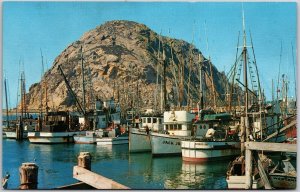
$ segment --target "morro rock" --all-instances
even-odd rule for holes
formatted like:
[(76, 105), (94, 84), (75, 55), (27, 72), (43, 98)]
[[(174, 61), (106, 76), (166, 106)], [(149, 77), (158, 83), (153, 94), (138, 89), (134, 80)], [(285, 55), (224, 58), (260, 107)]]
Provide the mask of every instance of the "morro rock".
[[(211, 70), (216, 90), (220, 95), (224, 94), (226, 79), (224, 73), (219, 73), (214, 66), (210, 67), (208, 62), (203, 56), (200, 51), (190, 44), (184, 41), (161, 36), (142, 24), (130, 21), (110, 21), (87, 32), (78, 40), (69, 45), (55, 60), (52, 66), (44, 75), (41, 82), (32, 85), (27, 95), (28, 109), (39, 109), (41, 101), (40, 100), (42, 92), (42, 98), (43, 108), (45, 108), (46, 102), (46, 89), (47, 91), (47, 104), (50, 109), (54, 110), (61, 109), (76, 110), (75, 105), (75, 101), (69, 92), (61, 74), (58, 70), (58, 66), (60, 65), (68, 81), (79, 100), (82, 104), (82, 75), (81, 62), (83, 62), (84, 68), (86, 99), (86, 107), (91, 108), (96, 98), (104, 100), (114, 97), (120, 104), (124, 108), (132, 106), (141, 108), (146, 107), (152, 108), (159, 107), (161, 98), (160, 93), (163, 78), (164, 66), (165, 65), (166, 88), (167, 94), (167, 103), (171, 106), (177, 106), (180, 97), (183, 105), (187, 103), (196, 104), (199, 100), (199, 67), (201, 62), (204, 66), (205, 75), (204, 82), (206, 91), (206, 95), (211, 95), (213, 91), (212, 89)], [(206, 98), (206, 105), (212, 105), (212, 96)]]

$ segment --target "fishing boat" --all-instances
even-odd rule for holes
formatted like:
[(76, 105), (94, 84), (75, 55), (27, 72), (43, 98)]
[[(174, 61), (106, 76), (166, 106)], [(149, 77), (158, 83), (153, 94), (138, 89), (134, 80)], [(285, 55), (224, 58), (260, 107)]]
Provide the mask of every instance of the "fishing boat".
[[(5, 92), (6, 104), (6, 118), (7, 118), (6, 122), (6, 126), (7, 127), (3, 128), (3, 134), (4, 132), (6, 138), (10, 139), (14, 139), (21, 140), (27, 138), (28, 132), (34, 130), (36, 125), (36, 118), (35, 120), (31, 114), (30, 116), (28, 112), (27, 114), (26, 96), (25, 83), (25, 74), (23, 70), (20, 74), (20, 93), (21, 91), (20, 113), (16, 112), (16, 117), (19, 119), (13, 120), (13, 121), (9, 119), (8, 105), (7, 98), (8, 98), (7, 91), (7, 79), (4, 79)], [(16, 109), (18, 109), (18, 106), (16, 106)]]
[[(36, 127), (37, 121), (35, 119), (31, 118), (23, 118), (21, 123), (22, 131), (22, 138), (27, 140), (28, 132), (36, 130), (35, 129), (35, 125)], [(11, 127), (9, 128), (4, 128), (3, 130), (4, 135), (5, 133), (5, 138), (10, 139), (17, 139), (17, 127), (20, 127), (20, 120), (19, 122), (15, 121), (17, 122), (11, 122)]]
[[(96, 102), (95, 113), (96, 114), (88, 116), (92, 119), (93, 123), (93, 130), (86, 131), (85, 133), (79, 135), (75, 135), (74, 138), (74, 142), (78, 144), (95, 144), (99, 142), (108, 143), (111, 141), (111, 144), (117, 143), (122, 144), (120, 143), (124, 143), (125, 137), (119, 138), (114, 138), (126, 132), (124, 128), (120, 126), (121, 122), (120, 108), (118, 104), (113, 101), (115, 100), (110, 100), (103, 102), (99, 100), (97, 101)], [(115, 141), (119, 141), (122, 140), (122, 142), (117, 142)], [(128, 137), (127, 139), (127, 144), (128, 142)]]
[(49, 144), (60, 143), (70, 143), (74, 141), (73, 136), (82, 132), (80, 129), (79, 119), (77, 115), (72, 115), (71, 113), (64, 111), (60, 111), (56, 112), (48, 112), (45, 116), (44, 114), (43, 119), (38, 120), (41, 122), (37, 126), (35, 131), (28, 132), (28, 138), (31, 143)]
[(296, 187), (297, 173), (294, 167), (291, 163), (289, 158), (283, 160), (276, 165), (270, 172), (269, 175), (270, 181), (273, 187), (277, 189), (296, 189)]
[(140, 117), (141, 124), (137, 127), (135, 128), (131, 128), (129, 132), (129, 152), (151, 152), (151, 148), (150, 135), (151, 132), (158, 132), (162, 131), (163, 127), (163, 123), (162, 125), (163, 120), (162, 116), (158, 115), (151, 115), (147, 114), (149, 115), (144, 115)]
[(170, 111), (165, 111), (163, 115), (163, 124), (164, 128), (162, 133), (160, 132), (151, 132), (150, 136), (151, 140), (152, 155), (154, 156), (173, 155), (181, 155), (181, 146), (180, 141), (185, 138), (190, 137), (192, 134), (192, 121), (195, 117), (195, 114), (185, 111), (177, 111), (174, 110)]
[(128, 139), (129, 140), (128, 134), (122, 134), (118, 136), (109, 135), (111, 136), (98, 138), (96, 140), (97, 145), (114, 145), (127, 144), (129, 143)]
[[(226, 180), (228, 187), (228, 189), (246, 189), (246, 184), (245, 165), (245, 156), (241, 155), (243, 156), (239, 156), (233, 161), (229, 163)], [(260, 189), (264, 187), (264, 183), (259, 174), (259, 172), (257, 168), (256, 167), (253, 171), (252, 180), (252, 185), (251, 189)], [(271, 165), (271, 160), (265, 156), (260, 154), (262, 160), (262, 164), (265, 170), (267, 170)]]
[[(182, 140), (181, 143), (182, 157), (183, 161), (194, 162), (201, 162), (211, 160), (218, 160), (216, 159), (231, 157), (240, 154), (240, 142), (238, 136), (238, 127), (235, 123), (230, 114), (226, 113), (222, 113), (220, 114), (210, 114), (204, 116), (204, 120), (195, 122), (193, 125), (196, 130), (194, 137)], [(232, 124), (230, 127), (230, 123)]]

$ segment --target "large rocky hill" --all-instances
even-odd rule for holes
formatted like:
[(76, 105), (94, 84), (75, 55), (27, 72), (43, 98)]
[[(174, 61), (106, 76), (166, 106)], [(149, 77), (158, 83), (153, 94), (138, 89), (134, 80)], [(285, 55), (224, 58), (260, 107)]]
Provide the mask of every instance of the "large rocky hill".
[[(189, 103), (195, 107), (195, 103), (199, 102), (199, 63), (203, 64), (206, 76), (204, 77), (205, 93), (209, 96), (206, 100), (207, 106), (212, 106), (212, 91), (210, 75), (212, 70), (214, 83), (217, 91), (221, 97), (224, 93), (226, 78), (224, 74), (219, 72), (214, 66), (210, 67), (209, 63), (204, 57), (199, 50), (192, 45), (182, 40), (174, 39), (160, 35), (150, 29), (145, 25), (130, 21), (110, 21), (87, 32), (78, 40), (69, 45), (55, 60), (51, 68), (45, 73), (41, 82), (31, 85), (27, 97), (28, 109), (39, 109), (41, 101), (41, 90), (43, 95), (43, 109), (46, 103), (45, 90), (47, 90), (47, 102), (50, 109), (63, 109), (76, 110), (75, 105), (75, 101), (69, 92), (61, 74), (58, 69), (59, 64), (81, 104), (82, 102), (82, 62), (84, 67), (84, 73), (86, 94), (86, 102), (87, 108), (97, 98), (104, 100), (114, 97), (121, 105), (121, 107), (126, 108), (130, 106), (154, 108), (160, 106), (161, 95), (160, 93), (163, 74), (163, 64), (165, 64), (166, 87), (168, 104), (175, 106), (179, 105), (179, 98), (182, 98), (182, 105)], [(181, 81), (185, 85), (183, 90), (180, 85)]]

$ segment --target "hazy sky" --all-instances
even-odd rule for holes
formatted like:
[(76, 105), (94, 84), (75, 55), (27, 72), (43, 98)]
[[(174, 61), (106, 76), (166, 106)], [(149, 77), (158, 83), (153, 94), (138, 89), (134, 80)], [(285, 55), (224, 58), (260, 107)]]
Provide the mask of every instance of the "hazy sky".
[[(185, 3), (181, 2), (174, 3), (164, 2), (110, 2), (83, 2), (79, 3), (69, 2), (4, 2), (3, 7), (3, 32), (3, 64), (2, 68), (8, 78), (10, 94), (10, 107), (14, 107), (16, 103), (19, 68), (19, 62), (24, 63), (26, 78), (27, 92), (30, 85), (39, 81), (41, 76), (41, 49), (49, 69), (54, 60), (67, 46), (81, 37), (83, 33), (111, 20), (130, 20), (145, 24), (154, 31), (163, 35), (185, 40), (191, 43), (194, 35), (194, 44), (207, 58), (210, 54), (213, 64), (221, 71), (228, 72), (235, 59), (238, 32), (242, 30), (242, 3), (207, 3), (199, 2), (195, 3), (189, 2)], [(294, 48), (294, 57), (296, 50), (296, 7), (296, 3), (270, 3), (243, 3), (247, 33), (251, 30), (261, 82), (266, 94), (269, 99), (271, 98), (271, 81), (277, 82), (279, 68), (280, 48), (281, 41), (283, 46), (281, 66), (281, 73), (287, 74), (290, 82), (289, 96), (294, 96), (294, 66), (292, 55), (292, 44)], [(206, 48), (206, 36), (209, 43), (209, 52)], [(205, 34), (205, 20), (207, 36)]]

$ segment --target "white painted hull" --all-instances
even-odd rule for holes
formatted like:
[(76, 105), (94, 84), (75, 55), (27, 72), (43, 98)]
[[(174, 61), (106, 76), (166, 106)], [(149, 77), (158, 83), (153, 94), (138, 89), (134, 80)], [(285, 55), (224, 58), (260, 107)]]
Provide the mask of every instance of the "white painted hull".
[(78, 135), (74, 136), (74, 143), (79, 144), (96, 144), (96, 140), (97, 138), (96, 136), (88, 137), (84, 135)]
[(129, 136), (129, 152), (151, 152), (151, 146), (150, 139), (150, 135), (149, 135), (145, 132), (139, 131), (139, 129), (131, 129)]
[(166, 135), (168, 134), (155, 133), (151, 133), (151, 141), (152, 155), (155, 156), (180, 155), (181, 155), (181, 150), (180, 141), (181, 137)]
[(83, 133), (79, 131), (77, 132), (29, 132), (28, 134), (28, 138), (31, 143), (49, 144), (56, 143), (70, 143), (74, 142), (73, 136), (81, 133)]
[(96, 139), (97, 145), (114, 145), (127, 144), (129, 143), (128, 138), (128, 136), (122, 136), (118, 137), (108, 137), (98, 138)]
[[(4, 132), (6, 136), (5, 138), (10, 139), (16, 139), (16, 131), (6, 131)], [(28, 132), (23, 132), (23, 139), (26, 139), (28, 134), (26, 133)]]
[[(228, 185), (228, 189), (246, 189), (246, 176), (229, 176), (226, 180)], [(253, 179), (252, 185), (252, 189), (260, 189), (264, 186), (262, 181), (259, 177), (258, 179)]]
[(200, 162), (228, 157), (240, 154), (240, 142), (234, 141), (208, 141), (210, 142), (204, 141), (181, 141), (182, 156), (183, 160), (183, 161), (194, 162)]

